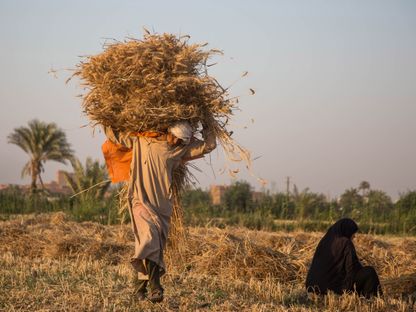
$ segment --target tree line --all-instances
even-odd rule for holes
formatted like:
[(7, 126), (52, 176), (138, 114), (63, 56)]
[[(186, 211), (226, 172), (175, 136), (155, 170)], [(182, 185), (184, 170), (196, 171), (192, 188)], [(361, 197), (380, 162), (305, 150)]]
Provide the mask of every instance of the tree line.
[(411, 233), (416, 234), (416, 191), (410, 191), (400, 194), (399, 198), (395, 203), (385, 191), (371, 189), (369, 182), (363, 181), (358, 186), (347, 189), (336, 199), (329, 198), (323, 194), (312, 192), (307, 188), (300, 191), (296, 185), (284, 192), (276, 192), (264, 191), (263, 196), (253, 199), (250, 183), (243, 181), (236, 181), (226, 189), (220, 205), (212, 205), (209, 192), (201, 189), (188, 190), (183, 197), (183, 204), (186, 210), (191, 210), (195, 214), (220, 218), (232, 218), (238, 216), (247, 216), (247, 220), (295, 220), (299, 223), (309, 224), (313, 221), (320, 222), (324, 229), (328, 220), (331, 222), (343, 217), (349, 217), (364, 225), (366, 230), (383, 233)]
[[(301, 190), (295, 185), (284, 192), (276, 192), (264, 191), (261, 197), (253, 198), (250, 183), (243, 181), (236, 181), (226, 189), (220, 205), (213, 205), (208, 191), (200, 189), (187, 189), (182, 195), (182, 203), (188, 224), (241, 225), (253, 228), (277, 229), (282, 224), (289, 228), (294, 226), (292, 221), (304, 228), (318, 229), (325, 228), (327, 223), (343, 217), (350, 217), (362, 224), (367, 230), (384, 233), (405, 233), (416, 234), (416, 191), (408, 191), (401, 194), (395, 203), (383, 190), (373, 190), (367, 181), (363, 181), (356, 187), (349, 188), (337, 199), (327, 198), (324, 194), (311, 192), (308, 188)], [(31, 176), (31, 182), (29, 195), (16, 187), (0, 192), (0, 213), (5, 214), (64, 210), (71, 213), (78, 220), (93, 220), (105, 223), (115, 223), (119, 221), (118, 211), (118, 197), (119, 187), (110, 188), (106, 167), (97, 160), (87, 159), (84, 164), (77, 158), (66, 138), (65, 132), (54, 123), (47, 123), (37, 120), (32, 120), (25, 126), (14, 129), (8, 136), (8, 141), (22, 149), (28, 156), (28, 161), (22, 169), (22, 176)], [(75, 197), (49, 193), (45, 187), (41, 176), (44, 171), (44, 164), (49, 161), (72, 164), (72, 173), (66, 173), (67, 183)], [(287, 220), (286, 224), (278, 220)]]

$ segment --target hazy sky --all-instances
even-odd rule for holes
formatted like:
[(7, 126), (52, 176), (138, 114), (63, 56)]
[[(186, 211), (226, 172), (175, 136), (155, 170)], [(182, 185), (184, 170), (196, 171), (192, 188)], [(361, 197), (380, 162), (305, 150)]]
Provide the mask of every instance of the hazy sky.
[[(241, 95), (240, 112), (236, 112), (232, 126), (237, 140), (253, 152), (253, 157), (262, 156), (254, 162), (253, 173), (269, 181), (269, 188), (282, 191), (286, 175), (301, 189), (308, 187), (313, 191), (335, 196), (367, 179), (373, 188), (384, 190), (394, 197), (400, 192), (416, 188), (416, 1), (311, 1), (118, 1), (34, 1), (0, 0), (0, 148), (1, 152), (0, 183), (26, 183), (20, 177), (21, 168), (27, 160), (25, 153), (17, 147), (7, 143), (7, 135), (16, 127), (24, 125), (33, 118), (56, 123), (64, 129), (79, 158), (84, 161), (87, 156), (102, 159), (100, 148), (104, 138), (99, 132), (94, 135), (89, 127), (80, 128), (88, 122), (80, 109), (80, 99), (75, 96), (82, 91), (75, 81), (65, 86), (69, 73), (64, 70), (58, 71), (58, 79), (47, 72), (51, 69), (73, 68), (80, 60), (79, 56), (99, 53), (106, 38), (142, 37), (142, 26), (160, 33), (190, 34), (193, 42), (208, 42), (210, 48), (222, 49), (225, 55), (214, 60), (219, 62), (210, 72), (225, 86), (232, 84), (246, 69), (250, 75), (233, 86), (232, 95)], [(232, 181), (228, 175), (219, 173), (224, 161), (219, 150), (212, 155), (212, 169), (201, 160), (196, 163), (205, 172), (196, 174), (202, 187)], [(61, 165), (48, 164), (44, 177), (46, 181), (53, 179), (55, 172)], [(257, 180), (243, 170), (239, 177), (255, 185)], [(249, 87), (257, 91), (255, 96), (249, 96)]]

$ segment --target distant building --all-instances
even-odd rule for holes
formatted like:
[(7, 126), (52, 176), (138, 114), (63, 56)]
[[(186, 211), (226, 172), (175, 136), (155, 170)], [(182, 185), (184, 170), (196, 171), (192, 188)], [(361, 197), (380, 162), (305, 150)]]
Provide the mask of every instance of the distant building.
[[(45, 188), (50, 192), (53, 193), (65, 194), (66, 195), (72, 194), (72, 190), (69, 186), (65, 177), (65, 171), (61, 170), (58, 170), (56, 174), (56, 181), (54, 181), (54, 180), (49, 183), (44, 183)], [(69, 173), (69, 175), (73, 177), (74, 173)]]
[[(51, 193), (59, 194), (63, 194), (67, 195), (72, 194), (72, 191), (68, 184), (66, 180), (65, 175), (63, 170), (58, 170), (56, 174), (56, 181), (54, 180), (48, 183), (44, 183), (44, 185), (45, 189), (49, 191)], [(30, 185), (14, 185), (16, 187), (25, 192), (30, 190)], [(4, 190), (9, 188), (13, 185), (12, 184), (0, 184), (0, 190)], [(73, 176), (73, 172), (68, 175)], [(41, 188), (40, 184), (37, 188)]]
[(264, 198), (265, 194), (264, 192), (252, 191), (251, 193), (252, 197), (252, 201), (255, 202), (259, 202)]
[[(58, 170), (56, 176), (57, 179), (56, 180), (59, 186), (59, 187), (63, 188), (68, 187), (68, 185), (67, 181), (65, 177), (65, 171), (61, 170)], [(68, 173), (68, 175), (72, 178), (74, 178), (74, 173)]]
[[(214, 205), (219, 205), (223, 204), (224, 200), (224, 196), (227, 190), (230, 186), (231, 185), (211, 185), (210, 187), (210, 191), (211, 203)], [(253, 202), (258, 202), (262, 200), (264, 198), (265, 194), (264, 192), (251, 191), (251, 197)]]
[(224, 199), (224, 195), (229, 186), (225, 185), (211, 185), (210, 187), (210, 191), (211, 203), (214, 205), (220, 205), (222, 204)]

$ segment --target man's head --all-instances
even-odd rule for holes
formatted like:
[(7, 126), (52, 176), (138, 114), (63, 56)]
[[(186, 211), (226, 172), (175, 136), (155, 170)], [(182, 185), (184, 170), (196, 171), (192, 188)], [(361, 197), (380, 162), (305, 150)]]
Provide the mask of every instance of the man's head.
[(180, 143), (179, 140), (185, 144), (185, 145), (189, 144), (193, 134), (193, 129), (191, 125), (186, 121), (178, 121), (168, 128), (168, 132), (167, 139), (169, 145), (176, 145)]

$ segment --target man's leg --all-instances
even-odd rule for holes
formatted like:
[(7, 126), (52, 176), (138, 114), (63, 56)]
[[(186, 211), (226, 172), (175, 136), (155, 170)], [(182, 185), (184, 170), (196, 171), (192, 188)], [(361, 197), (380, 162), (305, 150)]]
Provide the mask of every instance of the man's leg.
[(150, 297), (149, 295), (149, 300), (153, 302), (161, 302), (163, 299), (163, 289), (160, 282), (160, 267), (154, 262), (146, 259), (146, 267), (148, 271), (149, 277), (149, 284), (151, 292)]
[(146, 299), (147, 290), (148, 280), (143, 280), (137, 279), (135, 283), (136, 288), (135, 293), (136, 297), (140, 300), (142, 300)]

